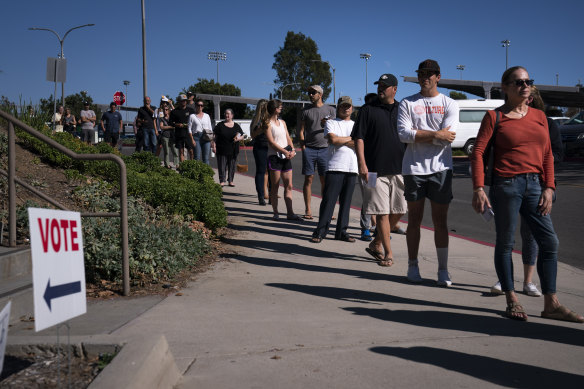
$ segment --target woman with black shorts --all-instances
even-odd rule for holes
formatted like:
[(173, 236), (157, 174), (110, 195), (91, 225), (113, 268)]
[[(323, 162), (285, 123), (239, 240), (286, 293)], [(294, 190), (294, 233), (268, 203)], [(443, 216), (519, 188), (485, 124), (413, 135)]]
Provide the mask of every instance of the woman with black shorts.
[(267, 108), (269, 117), (265, 120), (264, 128), (267, 128), (266, 135), (269, 147), (268, 152), (268, 167), (271, 179), (270, 198), (273, 209), (273, 220), (279, 220), (278, 205), (278, 189), (281, 177), (284, 188), (284, 198), (286, 206), (288, 220), (301, 220), (301, 218), (293, 212), (292, 201), (292, 167), (291, 160), (296, 154), (285, 122), (279, 118), (282, 108), (282, 103), (279, 99), (269, 100)]

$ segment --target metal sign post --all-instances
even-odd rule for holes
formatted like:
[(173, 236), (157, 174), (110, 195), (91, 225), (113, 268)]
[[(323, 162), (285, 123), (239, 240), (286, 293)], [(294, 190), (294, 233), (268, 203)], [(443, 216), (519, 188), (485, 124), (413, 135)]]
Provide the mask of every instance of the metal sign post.
[(67, 64), (66, 59), (62, 58), (53, 58), (49, 57), (47, 60), (47, 72), (46, 77), (47, 81), (54, 82), (54, 108), (52, 120), (53, 126), (53, 131), (55, 131), (56, 125), (55, 121), (56, 117), (56, 103), (57, 83), (59, 82), (63, 83), (66, 82), (66, 74)]

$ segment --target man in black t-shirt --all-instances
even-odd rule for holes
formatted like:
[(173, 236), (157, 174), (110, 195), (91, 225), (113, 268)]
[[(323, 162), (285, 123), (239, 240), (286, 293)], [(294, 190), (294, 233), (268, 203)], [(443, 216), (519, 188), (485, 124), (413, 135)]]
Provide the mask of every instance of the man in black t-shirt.
[(114, 102), (110, 102), (110, 110), (105, 112), (102, 116), (100, 123), (102, 130), (104, 133), (105, 141), (115, 148), (117, 145), (119, 137), (122, 132), (122, 117), (120, 113), (116, 111), (117, 106)]
[(182, 94), (177, 97), (178, 107), (171, 111), (169, 118), (169, 124), (175, 127), (175, 143), (176, 147), (179, 151), (180, 162), (184, 161), (184, 150), (185, 146), (189, 140), (194, 146), (195, 144), (193, 137), (188, 131), (188, 124), (191, 111), (187, 106), (187, 99), (186, 95)]
[[(375, 239), (366, 250), (371, 255), (378, 260), (379, 266), (391, 266), (393, 262), (393, 256), (390, 243), (390, 225), (396, 225), (399, 220), (407, 211), (407, 204), (404, 197), (404, 188), (403, 179), (401, 175), (402, 163), (405, 147), (398, 138), (397, 127), (398, 103), (395, 99), (398, 81), (393, 74), (383, 74), (377, 82), (377, 98), (370, 104), (363, 106), (360, 110), (351, 135), (355, 143), (358, 162), (359, 176), (365, 186), (363, 204), (366, 214), (376, 215), (377, 227), (377, 233)], [(376, 173), (375, 182), (372, 174)]]
[(149, 96), (145, 96), (144, 99), (144, 105), (138, 110), (137, 119), (136, 121), (143, 133), (144, 139), (144, 148), (146, 151), (150, 151), (154, 154), (156, 151), (157, 142), (157, 138), (158, 134), (156, 126), (156, 122), (154, 119), (154, 112), (156, 108), (155, 106), (151, 106), (151, 100)]

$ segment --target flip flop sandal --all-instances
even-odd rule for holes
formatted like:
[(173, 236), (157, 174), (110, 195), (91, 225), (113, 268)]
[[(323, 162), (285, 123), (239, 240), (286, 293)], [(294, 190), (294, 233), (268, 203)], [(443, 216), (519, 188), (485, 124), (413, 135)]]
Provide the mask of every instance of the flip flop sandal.
[(517, 302), (509, 302), (506, 309), (505, 314), (506, 317), (514, 320), (523, 321), (527, 321), (527, 316), (522, 306)]
[(401, 235), (406, 235), (406, 231), (403, 228), (399, 227), (397, 229), (393, 230), (391, 230), (391, 233)]
[(312, 237), (310, 240), (311, 243), (321, 243), (323, 238), (321, 237)]
[(384, 254), (376, 250), (372, 249), (369, 247), (368, 247), (365, 249), (367, 253), (368, 253), (377, 261), (382, 261), (386, 258), (384, 258)]
[(541, 317), (544, 318), (556, 320), (572, 322), (579, 323), (584, 323), (584, 320), (580, 319), (578, 314), (574, 312), (563, 306), (561, 306), (550, 312), (541, 311)]
[(295, 214), (293, 215), (289, 215), (287, 216), (287, 220), (296, 221), (302, 221), (302, 218)]
[(308, 220), (312, 220), (314, 219), (312, 215), (308, 215), (306, 214), (302, 216), (302, 218)]
[(394, 258), (388, 258), (386, 259), (380, 260), (378, 261), (378, 265), (384, 267), (390, 267), (394, 264), (393, 259)]

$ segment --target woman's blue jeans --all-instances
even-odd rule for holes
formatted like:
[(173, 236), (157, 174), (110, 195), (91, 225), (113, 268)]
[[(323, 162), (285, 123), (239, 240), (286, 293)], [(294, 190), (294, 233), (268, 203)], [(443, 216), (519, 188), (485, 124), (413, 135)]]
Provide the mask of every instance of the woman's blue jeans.
[(514, 291), (512, 253), (514, 242), (514, 237), (519, 215), (523, 218), (528, 225), (539, 248), (539, 253), (537, 263), (537, 269), (541, 284), (543, 294), (552, 294), (556, 292), (557, 263), (557, 257), (559, 242), (553, 227), (550, 215), (542, 216), (538, 211), (538, 205), (542, 192), (540, 174), (520, 174), (510, 178), (496, 176), (489, 195), (494, 214), (496, 230), (495, 261), (495, 267), (503, 291)]
[(193, 135), (196, 144), (195, 149), (195, 160), (199, 160), (208, 165), (210, 165), (209, 159), (210, 155), (210, 141), (202, 140), (202, 131)]

